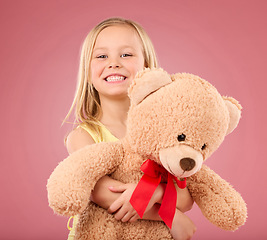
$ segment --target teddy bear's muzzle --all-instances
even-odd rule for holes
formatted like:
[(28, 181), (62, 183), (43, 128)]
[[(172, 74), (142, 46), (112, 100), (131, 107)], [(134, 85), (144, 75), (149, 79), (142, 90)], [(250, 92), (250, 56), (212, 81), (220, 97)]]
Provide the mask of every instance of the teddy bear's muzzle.
[(203, 161), (203, 157), (201, 153), (190, 146), (182, 144), (173, 147), (162, 149), (159, 152), (160, 160), (165, 169), (175, 176), (178, 177), (188, 177), (199, 171), (202, 165)]

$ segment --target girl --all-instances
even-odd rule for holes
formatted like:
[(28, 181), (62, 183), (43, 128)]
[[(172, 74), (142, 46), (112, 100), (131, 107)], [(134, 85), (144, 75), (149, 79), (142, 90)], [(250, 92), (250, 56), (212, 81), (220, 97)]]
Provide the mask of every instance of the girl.
[[(154, 48), (149, 38), (141, 26), (132, 21), (119, 18), (112, 18), (104, 21), (97, 25), (88, 35), (83, 44), (81, 55), (79, 74), (79, 80), (74, 100), (66, 119), (70, 116), (71, 112), (75, 109), (76, 122), (78, 122), (78, 126), (69, 134), (66, 140), (66, 146), (69, 154), (89, 144), (93, 144), (103, 141), (115, 141), (124, 137), (126, 130), (127, 112), (130, 105), (130, 101), (127, 94), (127, 90), (137, 72), (146, 67), (152, 68), (158, 66)], [(123, 221), (136, 221), (139, 217), (129, 202), (131, 196), (136, 184), (124, 184), (106, 176), (98, 181), (91, 195), (91, 200), (111, 213), (115, 213), (115, 219)], [(187, 239), (191, 237), (195, 231), (195, 226), (187, 216), (182, 213), (189, 210), (192, 206), (193, 202), (187, 190), (179, 190), (178, 195), (179, 205), (175, 215), (172, 229), (170, 229), (171, 233), (175, 239)], [(157, 213), (158, 207), (163, 195), (164, 188), (162, 183), (155, 192), (143, 218), (153, 220), (161, 220)], [(75, 226), (78, 218), (75, 216), (70, 234), (68, 240), (73, 239), (75, 232)]]

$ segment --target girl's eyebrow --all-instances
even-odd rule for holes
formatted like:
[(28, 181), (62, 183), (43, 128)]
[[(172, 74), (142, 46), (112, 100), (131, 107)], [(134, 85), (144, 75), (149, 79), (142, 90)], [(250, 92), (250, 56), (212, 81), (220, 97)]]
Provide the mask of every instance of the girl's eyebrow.
[[(128, 45), (124, 45), (119, 48), (121, 49), (129, 48), (133, 50), (136, 48), (131, 47), (133, 46)], [(99, 51), (106, 50), (108, 49), (105, 47), (97, 47), (99, 48), (95, 48), (93, 51), (93, 52), (97, 51), (101, 50)]]
[(100, 50), (106, 50), (106, 48), (104, 47), (101, 47), (93, 49), (93, 52)]
[(121, 49), (129, 48), (134, 49), (132, 46), (128, 45), (124, 45), (120, 47), (122, 48)]

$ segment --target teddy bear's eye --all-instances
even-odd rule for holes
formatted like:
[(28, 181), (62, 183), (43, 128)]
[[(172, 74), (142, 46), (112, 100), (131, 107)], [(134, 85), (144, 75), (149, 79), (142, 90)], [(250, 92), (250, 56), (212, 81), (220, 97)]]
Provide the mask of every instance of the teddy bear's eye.
[(179, 142), (184, 141), (185, 141), (186, 137), (186, 135), (182, 134), (180, 136), (179, 134), (177, 138)]
[(204, 144), (201, 148), (203, 151), (206, 147), (206, 144)]

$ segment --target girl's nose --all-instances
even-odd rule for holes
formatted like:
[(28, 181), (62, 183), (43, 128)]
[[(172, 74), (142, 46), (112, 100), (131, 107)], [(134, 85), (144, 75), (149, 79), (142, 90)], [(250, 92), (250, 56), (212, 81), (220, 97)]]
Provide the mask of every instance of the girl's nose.
[(115, 68), (120, 68), (121, 66), (120, 61), (121, 60), (116, 57), (112, 57), (114, 58), (110, 57), (109, 59), (108, 68), (113, 69), (111, 68), (117, 69)]
[(116, 63), (110, 63), (109, 66), (109, 68), (120, 68), (120, 64)]

